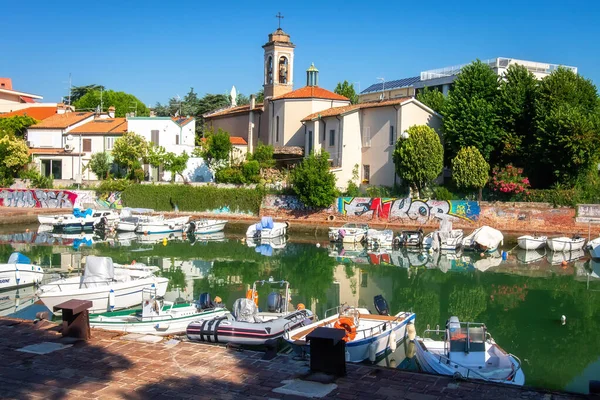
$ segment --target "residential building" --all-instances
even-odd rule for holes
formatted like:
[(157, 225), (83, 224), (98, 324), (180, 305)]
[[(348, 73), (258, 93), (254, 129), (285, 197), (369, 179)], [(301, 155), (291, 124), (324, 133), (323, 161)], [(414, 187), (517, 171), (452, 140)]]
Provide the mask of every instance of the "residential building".
[[(417, 76), (396, 80), (378, 82), (364, 89), (359, 95), (359, 102), (364, 102), (385, 100), (410, 96), (415, 96), (418, 91), (422, 90), (426, 87), (439, 90), (446, 95), (451, 88), (462, 68), (470, 64), (463, 64), (454, 66), (440, 68), (431, 70), (423, 71)], [(530, 61), (501, 57), (481, 61), (486, 64), (499, 76), (504, 76), (509, 66), (517, 64), (525, 67), (534, 74), (537, 79), (541, 79), (560, 67), (568, 68), (577, 74), (577, 67), (568, 66)]]
[(8, 118), (16, 116), (28, 116), (38, 121), (41, 121), (57, 114), (57, 106), (39, 106), (23, 108), (18, 110), (0, 114), (0, 118)]
[(196, 120), (192, 117), (128, 117), (128, 131), (133, 132), (144, 137), (148, 142), (158, 146), (162, 146), (168, 152), (172, 152), (179, 155), (185, 152), (190, 155), (195, 147), (195, 134)]
[(56, 106), (56, 103), (44, 103), (38, 102), (44, 98), (39, 95), (24, 92), (13, 89), (11, 78), (0, 78), (0, 114), (19, 110), (25, 108), (29, 108), (39, 106)]

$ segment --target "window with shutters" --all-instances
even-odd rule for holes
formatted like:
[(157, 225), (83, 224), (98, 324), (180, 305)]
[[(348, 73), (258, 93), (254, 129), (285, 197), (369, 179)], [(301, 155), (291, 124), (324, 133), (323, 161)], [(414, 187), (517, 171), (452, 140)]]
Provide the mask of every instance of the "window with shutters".
[(363, 147), (371, 147), (371, 132), (370, 127), (366, 127), (363, 136)]
[(82, 142), (83, 152), (91, 152), (92, 150), (92, 139), (83, 139)]
[(159, 145), (159, 130), (151, 130), (151, 143), (157, 146)]
[(106, 150), (109, 151), (113, 150), (114, 146), (115, 137), (107, 137), (106, 140)]
[(335, 145), (335, 130), (330, 130), (329, 135), (329, 146), (332, 147)]

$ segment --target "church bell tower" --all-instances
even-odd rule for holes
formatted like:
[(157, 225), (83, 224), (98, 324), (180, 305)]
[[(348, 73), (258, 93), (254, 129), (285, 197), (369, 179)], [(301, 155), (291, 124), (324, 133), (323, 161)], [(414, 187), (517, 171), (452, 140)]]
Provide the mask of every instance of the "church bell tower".
[[(295, 45), (290, 40), (290, 36), (279, 27), (275, 32), (269, 34), (268, 41), (263, 47), (264, 51), (264, 97), (267, 98), (280, 96), (293, 91), (293, 61)], [(280, 21), (283, 17), (279, 15)]]

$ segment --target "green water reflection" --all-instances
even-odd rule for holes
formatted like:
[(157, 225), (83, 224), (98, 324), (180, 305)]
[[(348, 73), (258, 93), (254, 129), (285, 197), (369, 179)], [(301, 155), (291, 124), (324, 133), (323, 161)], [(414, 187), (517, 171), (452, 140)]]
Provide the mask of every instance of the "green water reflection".
[[(175, 240), (140, 243), (136, 241), (124, 242), (109, 240), (74, 250), (70, 242), (56, 243), (52, 246), (15, 241), (9, 245), (5, 239), (0, 247), (1, 256), (5, 258), (15, 249), (27, 254), (46, 268), (48, 272), (76, 272), (81, 264), (81, 257), (90, 254), (110, 256), (117, 262), (128, 263), (133, 260), (159, 266), (163, 275), (170, 278), (168, 300), (190, 301), (205, 291), (221, 297), (229, 306), (246, 291), (255, 280), (268, 278), (289, 280), (292, 288), (292, 304), (303, 303), (322, 317), (327, 309), (345, 303), (372, 308), (373, 296), (383, 293), (393, 312), (412, 309), (417, 315), (417, 332), (421, 333), (428, 324), (443, 326), (449, 315), (456, 315), (462, 320), (485, 322), (491, 334), (505, 350), (516, 355), (522, 360), (527, 384), (552, 389), (587, 390), (587, 376), (593, 375), (600, 367), (600, 283), (597, 264), (583, 257), (565, 266), (558, 264), (556, 254), (524, 255), (512, 250), (505, 261), (498, 255), (482, 258), (478, 255), (444, 256), (405, 251), (387, 252), (367, 252), (361, 248), (343, 248), (327, 245), (323, 239), (320, 248), (313, 243), (299, 243), (292, 240), (285, 245), (267, 252), (234, 238), (219, 242)], [(264, 300), (269, 289), (263, 287), (258, 293)], [(566, 326), (559, 323), (562, 314), (567, 316)]]

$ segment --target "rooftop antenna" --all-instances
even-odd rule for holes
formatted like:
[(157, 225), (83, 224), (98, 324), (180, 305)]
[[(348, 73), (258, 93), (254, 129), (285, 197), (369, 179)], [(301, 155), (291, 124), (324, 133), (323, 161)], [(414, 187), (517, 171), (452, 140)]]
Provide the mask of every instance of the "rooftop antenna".
[[(69, 88), (69, 93), (67, 98), (69, 107), (71, 104), (71, 100), (72, 84), (71, 73), (69, 73), (69, 82), (68, 80), (69, 85), (68, 90)], [(63, 96), (61, 96), (61, 103), (64, 103), (65, 99), (65, 97)], [(62, 81), (62, 83), (66, 83), (67, 82)]]

